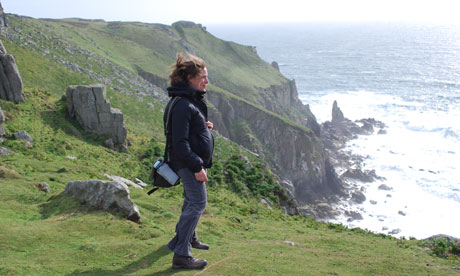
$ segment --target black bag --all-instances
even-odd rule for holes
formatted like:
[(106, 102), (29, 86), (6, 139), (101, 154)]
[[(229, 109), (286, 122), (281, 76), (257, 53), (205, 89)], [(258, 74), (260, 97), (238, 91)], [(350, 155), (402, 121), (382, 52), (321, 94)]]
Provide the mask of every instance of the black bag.
[(150, 173), (149, 180), (153, 182), (154, 188), (147, 193), (150, 195), (161, 187), (170, 187), (178, 185), (180, 182), (180, 177), (172, 170), (168, 164), (169, 162), (169, 138), (168, 140), (170, 129), (170, 124), (171, 112), (174, 106), (181, 98), (179, 97), (175, 97), (170, 105), (168, 110), (166, 124), (165, 128), (166, 140), (166, 144), (163, 158), (159, 158), (152, 166)]

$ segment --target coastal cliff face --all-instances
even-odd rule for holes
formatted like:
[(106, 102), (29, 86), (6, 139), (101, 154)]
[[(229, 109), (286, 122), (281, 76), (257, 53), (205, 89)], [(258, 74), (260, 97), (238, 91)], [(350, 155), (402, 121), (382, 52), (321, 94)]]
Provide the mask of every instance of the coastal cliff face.
[(261, 90), (263, 91), (258, 102), (261, 106), (273, 112), (286, 117), (295, 122), (306, 126), (315, 133), (317, 137), (320, 137), (320, 127), (316, 120), (316, 118), (310, 109), (309, 105), (304, 105), (299, 98), (295, 80), (285, 80), (287, 81), (280, 85), (272, 85), (269, 87)]
[(210, 117), (214, 119), (215, 129), (236, 142), (264, 158), (284, 181), (288, 183), (286, 187), (300, 204), (307, 204), (316, 202), (318, 198), (333, 194), (341, 193), (341, 186), (329, 162), (321, 142), (312, 131), (300, 125), (290, 122), (275, 114), (267, 112), (245, 101), (214, 91), (209, 91), (206, 96), (215, 108), (210, 110)]

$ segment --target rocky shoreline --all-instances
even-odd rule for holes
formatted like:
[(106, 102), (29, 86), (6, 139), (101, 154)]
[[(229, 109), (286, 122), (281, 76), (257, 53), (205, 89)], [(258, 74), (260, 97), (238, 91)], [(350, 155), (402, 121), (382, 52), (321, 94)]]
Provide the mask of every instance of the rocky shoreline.
[(362, 219), (362, 215), (357, 212), (344, 210), (338, 206), (337, 202), (350, 202), (350, 204), (360, 204), (367, 200), (363, 192), (362, 187), (356, 183), (367, 183), (384, 179), (376, 174), (375, 170), (367, 170), (363, 169), (363, 162), (366, 156), (359, 156), (345, 149), (348, 142), (359, 137), (357, 135), (373, 135), (376, 131), (380, 135), (386, 134), (386, 124), (373, 118), (361, 119), (354, 122), (346, 118), (335, 100), (332, 109), (332, 119), (321, 124), (321, 131), (320, 138), (324, 146), (332, 166), (342, 183), (342, 193), (331, 195), (327, 195), (306, 206), (299, 206), (300, 210), (312, 217), (319, 220), (330, 220), (342, 215), (347, 216), (349, 221)]

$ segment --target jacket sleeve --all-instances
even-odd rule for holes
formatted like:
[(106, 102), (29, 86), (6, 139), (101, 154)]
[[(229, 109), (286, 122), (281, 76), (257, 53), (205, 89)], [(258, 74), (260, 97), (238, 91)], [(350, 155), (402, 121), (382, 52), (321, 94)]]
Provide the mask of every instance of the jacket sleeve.
[(191, 149), (189, 141), (190, 129), (190, 123), (192, 119), (193, 111), (188, 102), (189, 101), (182, 100), (177, 103), (173, 110), (171, 115), (172, 143), (174, 150), (180, 158), (183, 163), (185, 163), (190, 170), (195, 173), (200, 171), (203, 167), (203, 160), (195, 153)]

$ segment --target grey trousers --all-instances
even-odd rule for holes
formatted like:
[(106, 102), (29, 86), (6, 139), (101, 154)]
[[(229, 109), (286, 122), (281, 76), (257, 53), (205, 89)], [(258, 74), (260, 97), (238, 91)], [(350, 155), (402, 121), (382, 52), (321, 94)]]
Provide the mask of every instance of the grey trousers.
[(181, 179), (184, 189), (184, 202), (182, 208), (182, 212), (176, 227), (176, 236), (167, 244), (168, 248), (177, 254), (185, 256), (191, 256), (191, 241), (198, 239), (195, 230), (199, 220), (206, 207), (207, 201), (207, 194), (205, 182), (198, 182), (195, 178), (194, 173), (185, 167), (177, 172)]

